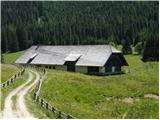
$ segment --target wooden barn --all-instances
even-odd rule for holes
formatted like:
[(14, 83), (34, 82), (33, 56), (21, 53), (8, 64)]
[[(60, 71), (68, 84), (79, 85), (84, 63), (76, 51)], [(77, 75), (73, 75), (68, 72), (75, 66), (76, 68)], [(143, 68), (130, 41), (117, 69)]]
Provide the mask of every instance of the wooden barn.
[(122, 69), (121, 71), (122, 66), (127, 66), (128, 64), (125, 59), (122, 53), (110, 45), (78, 45), (72, 46), (74, 45), (71, 45), (67, 46), (32, 46), (24, 52), (24, 54), (18, 58), (15, 62), (16, 63), (24, 65), (26, 64), (39, 66), (41, 67), (45, 67), (51, 69), (64, 70), (68, 71), (75, 72), (90, 74), (113, 74), (122, 73)]

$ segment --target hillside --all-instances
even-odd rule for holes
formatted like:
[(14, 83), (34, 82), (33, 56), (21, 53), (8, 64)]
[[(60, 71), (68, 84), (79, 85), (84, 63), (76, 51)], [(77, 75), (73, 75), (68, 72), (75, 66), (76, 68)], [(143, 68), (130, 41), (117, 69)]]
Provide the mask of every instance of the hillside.
[[(48, 70), (47, 77), (44, 82), (41, 90), (40, 95), (52, 105), (58, 108), (66, 113), (70, 114), (78, 118), (158, 118), (158, 104), (157, 95), (159, 95), (158, 88), (158, 62), (150, 62), (144, 63), (140, 60), (140, 56), (132, 55), (126, 55), (125, 57), (130, 65), (123, 69), (130, 73), (121, 75), (107, 76), (99, 77), (101, 76), (93, 76), (75, 73), (66, 72), (62, 71)], [(33, 103), (33, 94), (29, 92), (25, 97), (28, 110), (37, 118), (57, 118), (54, 114), (48, 111), (48, 112), (39, 105), (34, 101)], [(2, 96), (1, 102), (2, 106), (1, 110), (3, 109), (4, 101), (7, 96), (11, 91), (25, 82), (27, 77), (25, 72), (25, 74), (23, 77), (16, 81), (14, 85), (2, 90)], [(15, 54), (17, 53), (12, 53), (7, 55), (11, 56), (6, 58), (11, 58), (16, 59)], [(3, 73), (2, 78), (4, 77)], [(4, 68), (2, 65), (2, 69)], [(33, 110), (32, 108), (36, 108)]]
[[(10, 84), (1, 89), (0, 98), (0, 118), (41, 118), (45, 119), (66, 118), (91, 119), (147, 119), (159, 119), (159, 28), (159, 1), (71, 1), (1, 1), (1, 53), (1, 79), (0, 83), (7, 81), (11, 77), (19, 71), (19, 68), (13, 65), (17, 58), (23, 55), (24, 51), (33, 45), (37, 45), (31, 49), (22, 58), (19, 63), (25, 62), (25, 72)], [(75, 46), (76, 50), (71, 47), (62, 48), (63, 45), (112, 45), (111, 46), (83, 48)], [(126, 64), (123, 56), (123, 54), (129, 66), (122, 67), (123, 74), (109, 75), (105, 77), (104, 73), (117, 73), (121, 72), (121, 67)], [(88, 73), (103, 73), (104, 76), (100, 76), (78, 73), (77, 71)], [(35, 93), (38, 89), (38, 86), (41, 86), (39, 94)], [(31, 66), (36, 63), (38, 67)], [(122, 51), (122, 56), (117, 50)], [(45, 65), (45, 69), (41, 67)], [(58, 48), (57, 45), (62, 45)], [(64, 69), (67, 71), (60, 71)], [(76, 71), (74, 73), (69, 71)], [(44, 47), (46, 45), (49, 47)], [(78, 64), (78, 62), (83, 64)]]
[(17, 58), (21, 56), (23, 53), (23, 51), (19, 51), (19, 52), (10, 53), (6, 53), (2, 54), (3, 56), (3, 62), (7, 64), (11, 64), (15, 62)]
[[(33, 44), (61, 45), (88, 44), (113, 44), (117, 45), (121, 44), (123, 47), (122, 51), (126, 54), (131, 53), (130, 45), (136, 46), (138, 54), (143, 54), (144, 61), (151, 58), (158, 61), (158, 36), (158, 26), (159, 22), (158, 17), (158, 1), (152, 2), (153, 1), (142, 2), (138, 1), (134, 2), (112, 2), (102, 1), (88, 2), (80, 1), (72, 2), (74, 1), (66, 2), (45, 2), (41, 1), (37, 2), (33, 1), (28, 2), (8, 1), (2, 1), (1, 6), (2, 4), (2, 52), (6, 52), (9, 51), (13, 52), (29, 48)], [(150, 51), (151, 48), (154, 51)]]
[[(0, 102), (1, 106), (0, 107), (0, 112), (3, 111), (6, 97), (8, 96), (10, 92), (11, 92), (15, 89), (21, 85), (25, 82), (26, 82), (27, 78), (27, 74), (25, 72), (23, 76), (23, 77), (18, 78), (13, 84), (8, 87), (4, 89), (1, 89), (0, 94), (1, 92)], [(7, 76), (8, 76), (10, 72), (6, 73), (3, 72), (3, 69), (2, 72), (2, 78), (5, 78), (4, 80), (5, 81), (9, 79), (6, 79), (6, 75)], [(8, 69), (8, 71), (14, 70), (15, 69)], [(7, 65), (11, 67), (9, 68), (13, 68), (12, 67), (11, 65)], [(2, 65), (2, 69), (4, 68), (4, 65)], [(12, 76), (13, 74), (15, 72), (12, 72)], [(1, 119), (1, 115), (0, 113), (0, 117)]]
[[(78, 118), (142, 118), (158, 118), (158, 100), (153, 98), (152, 97), (158, 95), (158, 62), (154, 62), (142, 63), (139, 56), (126, 55), (126, 58), (130, 66), (123, 69), (130, 72), (122, 75), (108, 76), (101, 77), (85, 75), (76, 73), (72, 73), (59, 71), (49, 70), (47, 77), (42, 86), (41, 90), (40, 95), (52, 105), (67, 113), (68, 113)], [(150, 98), (145, 98), (149, 94)]]
[[(32, 113), (33, 117), (40, 118), (49, 118), (48, 115), (51, 114), (53, 119), (53, 116), (54, 114), (49, 113), (44, 109), (40, 106), (39, 106), (31, 99), (33, 98), (31, 92), (27, 93), (27, 95), (25, 95), (25, 100), (23, 101), (21, 101), (22, 97), (24, 97), (24, 90), (35, 81), (36, 75), (30, 72), (30, 71), (34, 71), (31, 69), (26, 69), (25, 73), (20, 77), (13, 82), (13, 84), (11, 84), (5, 88), (2, 88), (0, 92), (1, 97), (0, 98), (0, 118), (4, 118), (7, 117), (7, 118), (11, 117), (10, 114), (11, 116), (14, 112), (14, 117), (22, 118), (23, 117), (24, 119), (24, 113), (25, 103), (27, 107), (27, 112), (29, 108), (29, 110), (32, 110), (31, 115)], [(8, 80), (7, 76), (9, 76), (15, 74), (16, 71), (15, 66), (8, 64), (3, 64), (1, 65), (2, 71), (2, 80), (4, 81)], [(32, 80), (30, 81), (28, 80), (32, 78)], [(21, 109), (21, 114), (19, 110), (19, 109)], [(11, 53), (10, 56), (12, 55)], [(34, 111), (33, 109), (34, 107)], [(14, 54), (13, 55), (14, 57)], [(22, 105), (19, 105), (20, 104)]]
[(0, 82), (2, 83), (6, 81), (11, 78), (11, 77), (19, 72), (19, 70), (16, 66), (7, 64), (1, 64), (1, 81)]

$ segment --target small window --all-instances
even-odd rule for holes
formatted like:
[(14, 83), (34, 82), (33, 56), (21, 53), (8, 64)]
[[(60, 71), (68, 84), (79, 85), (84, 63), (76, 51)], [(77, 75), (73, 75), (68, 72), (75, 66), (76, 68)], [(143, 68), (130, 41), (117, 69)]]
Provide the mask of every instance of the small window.
[(116, 72), (121, 71), (121, 66), (116, 66), (115, 69), (115, 71), (118, 71)]
[(96, 67), (88, 66), (88, 73), (98, 73), (99, 71), (99, 67)]
[(55, 69), (55, 66), (53, 66), (53, 69)]
[(112, 72), (115, 72), (115, 66), (112, 66)]
[(52, 66), (49, 66), (49, 69), (52, 69)]
[(105, 71), (106, 72), (112, 72), (112, 67), (110, 66), (106, 66)]

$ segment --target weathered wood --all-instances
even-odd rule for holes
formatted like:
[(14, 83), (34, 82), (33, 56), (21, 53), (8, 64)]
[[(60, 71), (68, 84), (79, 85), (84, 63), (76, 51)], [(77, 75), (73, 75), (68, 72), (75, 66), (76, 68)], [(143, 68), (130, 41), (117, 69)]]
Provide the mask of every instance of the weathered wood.
[(11, 84), (10, 83), (10, 81), (7, 81), (7, 85)]
[(58, 118), (62, 118), (61, 115), (61, 111), (59, 111), (58, 114)]
[(43, 99), (41, 99), (41, 106), (43, 106)]
[(13, 78), (11, 78), (11, 83), (13, 83)]
[(36, 95), (36, 101), (39, 102), (39, 96)]
[(52, 111), (55, 112), (55, 108), (53, 107), (52, 106)]
[(36, 93), (34, 93), (34, 100), (36, 100)]
[(67, 119), (71, 119), (72, 117), (69, 115), (67, 115)]
[(46, 101), (46, 109), (48, 109), (48, 103)]

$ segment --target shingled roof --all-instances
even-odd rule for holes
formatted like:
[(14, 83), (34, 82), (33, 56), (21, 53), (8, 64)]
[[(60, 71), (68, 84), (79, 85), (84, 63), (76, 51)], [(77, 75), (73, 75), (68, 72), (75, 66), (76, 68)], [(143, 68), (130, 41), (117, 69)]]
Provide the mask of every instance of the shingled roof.
[(67, 46), (32, 46), (28, 49), (26, 50), (22, 56), (17, 59), (15, 63), (19, 63), (24, 64), (28, 63), (32, 56), (33, 60), (29, 63), (32, 64), (45, 64), (60, 65), (64, 65), (66, 61), (70, 61), (69, 60), (73, 61), (77, 60), (76, 65), (77, 66), (104, 66), (107, 61), (112, 53), (122, 53), (110, 45), (78, 45), (72, 46), (74, 45), (71, 45)]

